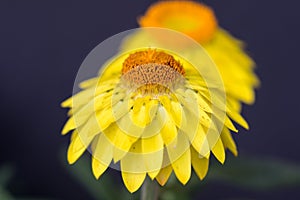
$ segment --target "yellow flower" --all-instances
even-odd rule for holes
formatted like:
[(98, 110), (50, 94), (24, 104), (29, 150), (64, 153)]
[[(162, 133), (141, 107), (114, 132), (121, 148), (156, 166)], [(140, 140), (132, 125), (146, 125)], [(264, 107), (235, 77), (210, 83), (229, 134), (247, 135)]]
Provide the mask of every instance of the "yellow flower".
[(222, 164), (225, 159), (225, 147), (229, 148), (235, 152), (236, 148), (229, 130), (237, 131), (231, 120), (232, 120), (247, 128), (247, 124), (238, 112), (225, 103), (226, 99), (221, 79), (213, 70), (213, 66), (207, 65), (210, 73), (202, 73), (206, 69), (201, 69), (176, 53), (165, 49), (153, 48), (142, 48), (129, 51), (116, 57), (106, 64), (104, 69), (99, 75), (80, 84), (82, 91), (63, 102), (61, 106), (70, 108), (69, 113), (70, 117), (62, 131), (63, 135), (73, 130), (70, 145), (68, 149), (68, 161), (72, 164), (80, 157), (85, 150), (89, 149), (92, 155), (92, 169), (96, 178), (100, 177), (112, 163), (119, 163), (124, 183), (129, 191), (133, 192), (139, 189), (147, 175), (152, 179), (156, 179), (160, 185), (164, 185), (173, 171), (180, 182), (185, 185), (190, 178), (192, 166), (200, 179), (204, 178), (207, 172), (211, 152)]
[[(244, 52), (244, 44), (240, 41), (236, 39), (218, 25), (216, 18), (211, 8), (201, 3), (192, 1), (178, 1), (160, 1), (150, 6), (144, 15), (139, 17), (138, 21), (141, 27), (145, 29), (149, 29), (149, 27), (166, 28), (181, 32), (192, 38), (201, 45), (216, 65), (224, 84), (226, 95), (226, 106), (233, 112), (241, 113), (241, 103), (252, 104), (255, 100), (254, 88), (258, 87), (259, 81), (254, 72), (255, 62)], [(124, 50), (136, 48), (142, 44), (148, 43), (154, 45), (158, 44), (167, 46), (174, 45), (182, 49), (182, 56), (189, 56), (195, 59), (202, 60), (201, 54), (198, 48), (189, 47), (185, 42), (179, 38), (166, 36), (151, 30), (138, 30), (125, 39), (121, 48)], [(225, 126), (221, 133), (221, 140), (224, 147), (229, 149), (236, 157), (238, 153), (236, 145), (232, 137), (229, 129)], [(239, 116), (235, 115), (235, 120), (241, 122), (239, 123), (248, 130), (248, 124)], [(205, 175), (194, 164), (194, 168), (201, 180)], [(205, 165), (208, 165), (208, 160), (205, 160)], [(218, 160), (224, 161), (223, 158)]]

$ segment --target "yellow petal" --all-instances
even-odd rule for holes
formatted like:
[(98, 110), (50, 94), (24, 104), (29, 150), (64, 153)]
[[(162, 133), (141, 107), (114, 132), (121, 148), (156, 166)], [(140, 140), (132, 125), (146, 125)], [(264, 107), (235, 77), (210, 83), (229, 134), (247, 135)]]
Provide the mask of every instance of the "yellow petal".
[(159, 96), (159, 100), (164, 108), (168, 111), (172, 110), (171, 109), (171, 99), (170, 101), (169, 97), (162, 95), (163, 96)]
[(156, 170), (150, 172), (147, 172), (148, 176), (152, 179), (150, 180), (154, 180), (159, 173), (160, 171), (160, 169)]
[(94, 175), (96, 179), (99, 179), (101, 175), (105, 172), (108, 167), (106, 164), (104, 164), (100, 161), (94, 157), (92, 157), (92, 170)]
[(152, 99), (149, 97), (147, 98), (146, 99), (146, 103), (145, 101), (146, 108), (145, 113), (149, 116), (147, 116), (149, 121), (152, 121), (155, 116), (156, 113), (158, 108), (158, 104), (159, 104), (158, 100), (154, 99)]
[(181, 183), (185, 185), (188, 181), (190, 179), (191, 173), (191, 160), (190, 149), (187, 149), (179, 159), (178, 159), (172, 163), (172, 167), (174, 171), (176, 176)]
[(134, 192), (139, 189), (143, 182), (146, 176), (146, 170), (142, 153), (142, 147), (141, 142), (139, 139), (137, 142), (133, 144), (131, 148), (129, 153), (122, 159), (121, 158), (120, 164), (122, 173), (122, 177), (125, 185), (130, 192)]
[(206, 175), (208, 171), (209, 163), (209, 158), (205, 158), (201, 156), (192, 148), (191, 151), (192, 164), (193, 168), (195, 171), (198, 177), (202, 180)]
[[(106, 112), (104, 113), (105, 115), (107, 110), (102, 111), (98, 111), (99, 110), (96, 106), (95, 108), (96, 103), (94, 102), (98, 102), (98, 106), (100, 104), (103, 102), (100, 103), (98, 101), (104, 98), (101, 96), (96, 96), (95, 99), (89, 102), (78, 110), (74, 109), (72, 109), (72, 114), (75, 116), (70, 117), (70, 118), (65, 125), (62, 131), (62, 133), (63, 135), (70, 131), (71, 130), (77, 128), (87, 122), (92, 115), (93, 118), (95, 114), (94, 114), (97, 110), (97, 115), (101, 115), (101, 112)], [(120, 107), (119, 105), (118, 109)]]
[(61, 107), (65, 108), (70, 107), (72, 107), (72, 104), (73, 100), (71, 96), (70, 98), (69, 98), (65, 100), (61, 103)]
[(210, 103), (212, 108), (217, 108), (221, 111), (225, 112), (227, 107), (226, 102), (226, 95), (225, 95), (223, 90), (221, 89), (217, 89), (207, 88), (203, 91), (198, 91), (198, 95), (200, 95), (200, 98), (204, 98), (206, 100)]
[(138, 138), (134, 137), (128, 135), (120, 129), (116, 123), (114, 123), (103, 132), (109, 141), (112, 146), (114, 146), (113, 150), (113, 154), (114, 162), (116, 162), (123, 158), (129, 150), (133, 143), (137, 141)]
[(164, 151), (163, 146), (164, 144), (160, 134), (157, 134), (157, 135), (147, 138), (143, 138), (141, 139), (142, 145), (142, 149), (145, 166), (148, 173), (151, 178), (154, 179), (159, 172), (160, 169), (162, 165), (163, 159), (163, 155)]
[(93, 138), (98, 134), (101, 132), (101, 127), (100, 129), (99, 123), (97, 119), (93, 114), (89, 119), (83, 126), (78, 128), (78, 131), (81, 138), (84, 143), (88, 143), (85, 141), (89, 141)]
[(169, 114), (170, 112), (171, 116), (177, 127), (181, 127), (181, 123), (182, 124), (186, 123), (185, 115), (183, 114), (183, 110), (179, 102), (177, 102), (171, 101), (171, 108)]
[(72, 117), (70, 117), (64, 126), (62, 130), (62, 135), (65, 135), (66, 134), (70, 131), (76, 128), (76, 126), (75, 119)]
[(130, 173), (143, 173), (147, 171), (145, 166), (144, 157), (142, 150), (142, 144), (141, 140), (139, 140), (133, 144), (130, 149), (128, 153), (120, 160), (120, 164), (121, 170), (122, 171)]
[(96, 112), (97, 124), (98, 128), (102, 127), (101, 128), (100, 130), (102, 130), (102, 131), (106, 129), (111, 123), (115, 121), (115, 118), (113, 114), (112, 109), (110, 106), (109, 108), (108, 108), (104, 110), (102, 110), (98, 112)]
[(149, 125), (155, 116), (156, 110), (157, 110), (158, 102), (157, 100), (152, 100), (150, 96), (146, 96), (146, 97), (139, 98), (134, 101), (133, 102), (133, 108), (131, 113), (131, 117), (133, 124), (134, 122), (137, 126), (144, 127), (149, 126)]
[(171, 142), (175, 142), (177, 141), (173, 141), (177, 139), (177, 130), (176, 126), (173, 121), (174, 120), (171, 120), (169, 116), (166, 116), (166, 121), (163, 127), (160, 132), (160, 134), (163, 139), (163, 141), (165, 145), (169, 145)]
[(210, 104), (206, 99), (202, 97), (198, 94), (196, 95), (195, 95), (197, 99), (198, 104), (203, 111), (210, 113), (212, 113), (211, 105)]
[(190, 137), (188, 138), (194, 138), (194, 137), (196, 134), (199, 124), (200, 112), (199, 107), (195, 98), (189, 98), (185, 96), (188, 96), (188, 92), (187, 90), (184, 94), (183, 91), (177, 90), (178, 94), (176, 96), (179, 100), (181, 104), (183, 104), (182, 110), (183, 108), (182, 116), (184, 116), (180, 127), (178, 127)]
[(128, 152), (120, 149), (118, 147), (114, 146), (113, 153), (113, 159), (114, 163), (116, 163), (122, 159)]
[(146, 177), (146, 173), (130, 173), (122, 171), (122, 176), (124, 184), (128, 190), (132, 193), (136, 191), (140, 188), (144, 181)]
[(133, 111), (131, 110), (130, 109), (129, 113), (125, 114), (117, 123), (120, 128), (123, 131), (128, 135), (132, 136), (133, 137), (139, 138), (142, 134), (145, 128), (137, 125), (136, 124), (133, 120), (131, 116)]
[(229, 149), (236, 157), (238, 153), (237, 151), (237, 148), (235, 143), (230, 132), (227, 128), (224, 128), (221, 134), (221, 137), (224, 147)]
[(248, 104), (253, 104), (255, 99), (255, 94), (253, 89), (246, 84), (245, 85), (239, 84), (231, 84), (231, 85), (226, 87), (228, 92), (233, 96), (243, 101)]
[(212, 149), (212, 152), (214, 155), (219, 161), (220, 162), (223, 164), (225, 161), (225, 153), (223, 144), (220, 138), (219, 138), (216, 143)]
[(166, 112), (162, 106), (157, 106), (155, 116), (153, 118), (152, 122), (148, 125), (145, 128), (142, 134), (142, 136), (143, 138), (152, 137), (152, 136), (160, 133), (162, 128), (163, 128), (164, 124), (166, 124), (166, 121), (168, 116)]
[(79, 84), (79, 87), (83, 89), (85, 89), (89, 87), (94, 86), (98, 83), (99, 79), (97, 76), (96, 78), (92, 78), (84, 81)]
[(159, 173), (156, 177), (157, 182), (162, 186), (164, 186), (168, 180), (172, 172), (172, 167), (173, 166), (169, 165), (168, 166), (161, 169)]
[(232, 122), (228, 117), (226, 114), (224, 117), (224, 125), (231, 130), (235, 132), (239, 132), (238, 131)]
[(232, 109), (228, 109), (227, 114), (228, 112), (229, 117), (233, 119), (235, 121), (240, 125), (243, 127), (248, 130), (249, 128), (249, 126), (245, 119), (237, 112), (233, 111)]
[(135, 125), (142, 127), (145, 127), (149, 122), (148, 115), (149, 114), (145, 112), (146, 110), (145, 106), (142, 104), (144, 103), (143, 98), (139, 98), (135, 100), (133, 107), (132, 112), (130, 112), (132, 121)]
[(102, 134), (98, 136), (97, 140), (95, 140), (96, 144), (97, 145), (93, 145), (91, 149), (93, 156), (93, 157), (104, 165), (109, 166), (112, 160), (113, 152), (113, 147), (104, 134)]
[(178, 132), (178, 140), (177, 144), (173, 144), (171, 143), (167, 148), (168, 153), (171, 164), (176, 176), (178, 179), (182, 184), (186, 184), (188, 181), (191, 175), (191, 157), (190, 152), (188, 139), (182, 132)]
[(200, 114), (199, 120), (200, 124), (207, 128), (210, 128), (211, 126), (212, 121), (211, 116), (211, 115), (212, 114), (201, 111)]
[(241, 113), (241, 109), (242, 107), (240, 102), (234, 98), (230, 97), (232, 96), (227, 95), (227, 103), (229, 108), (239, 113)]
[[(184, 90), (179, 89), (177, 90), (176, 91), (176, 96), (181, 104), (183, 104), (183, 108), (186, 113), (187, 109), (190, 113), (199, 119), (199, 110), (200, 108), (197, 102), (197, 98), (195, 92), (191, 91), (193, 90), (188, 89), (184, 91)], [(186, 118), (189, 120), (190, 120), (190, 118)]]
[[(81, 91), (73, 96), (62, 102), (61, 106), (64, 107), (73, 107), (77, 110), (81, 108), (81, 107), (85, 105), (95, 97), (101, 95), (105, 97), (106, 96), (111, 96), (118, 81), (118, 79), (110, 79), (112, 80), (108, 81), (102, 82), (104, 81), (99, 82), (100, 86), (95, 85), (94, 87), (90, 87), (86, 89)], [(97, 104), (100, 105), (102, 104)]]
[(207, 137), (205, 131), (201, 125), (199, 125), (198, 130), (194, 138), (190, 138), (190, 140), (194, 149), (202, 156), (208, 158), (210, 153), (210, 149)]
[(87, 146), (82, 142), (80, 136), (79, 138), (78, 133), (76, 130), (72, 133), (72, 137), (70, 145), (69, 144), (68, 150), (67, 157), (69, 164), (71, 164), (75, 163), (78, 159), (83, 153), (86, 150)]
[(80, 107), (80, 106), (85, 104), (91, 100), (93, 98), (95, 90), (95, 87), (94, 87), (82, 91), (69, 98), (63, 102), (61, 104), (62, 107), (73, 107), (75, 103), (75, 106)]
[(117, 91), (115, 90), (120, 88), (115, 88), (117, 87), (116, 86), (119, 81), (119, 77), (116, 76), (115, 78), (111, 78), (108, 80), (103, 80), (103, 77), (100, 78), (102, 79), (98, 81), (96, 88), (93, 88), (94, 96), (97, 96), (104, 93), (114, 92)]
[(113, 111), (114, 120), (116, 121), (120, 119), (122, 117), (129, 112), (131, 105), (132, 107), (133, 102), (127, 99), (125, 99), (125, 100), (117, 102), (114, 106), (113, 104), (112, 112)]

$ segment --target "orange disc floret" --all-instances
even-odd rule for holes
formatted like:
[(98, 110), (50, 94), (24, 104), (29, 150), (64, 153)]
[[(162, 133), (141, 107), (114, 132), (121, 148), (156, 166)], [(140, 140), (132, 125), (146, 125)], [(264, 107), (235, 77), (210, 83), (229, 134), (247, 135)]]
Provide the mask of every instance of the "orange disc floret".
[(134, 53), (129, 55), (129, 56), (123, 63), (122, 74), (125, 74), (131, 70), (140, 66), (142, 66), (148, 64), (154, 64), (167, 66), (175, 70), (179, 73), (183, 75), (185, 74), (185, 72), (182, 66), (179, 61), (175, 60), (176, 59), (172, 56), (164, 52), (153, 50), (155, 49), (147, 49), (149, 50), (139, 51)]
[(176, 0), (174, 1), (161, 1), (156, 3), (149, 7), (144, 16), (140, 17), (138, 21), (141, 27), (159, 27), (172, 29), (183, 33), (191, 37), (200, 43), (206, 43), (212, 39), (217, 28), (217, 20), (212, 9), (209, 7), (201, 3), (187, 0), (181, 1)]

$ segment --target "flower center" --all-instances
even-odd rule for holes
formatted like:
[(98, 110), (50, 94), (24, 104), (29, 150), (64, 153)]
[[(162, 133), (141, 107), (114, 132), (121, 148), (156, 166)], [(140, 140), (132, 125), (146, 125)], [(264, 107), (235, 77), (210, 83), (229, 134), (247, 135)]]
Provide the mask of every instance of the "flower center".
[(129, 55), (129, 56), (123, 63), (122, 74), (124, 74), (133, 69), (141, 66), (147, 64), (151, 64), (164, 65), (168, 67), (166, 68), (171, 68), (175, 70), (179, 73), (183, 75), (185, 74), (185, 72), (182, 66), (179, 61), (175, 60), (176, 59), (172, 56), (164, 52), (158, 51), (151, 49), (147, 49), (149, 50), (139, 51), (134, 53)]
[(152, 93), (158, 94), (167, 92), (171, 89), (181, 80), (185, 73), (183, 68), (179, 61), (175, 60), (174, 57), (164, 52), (149, 49), (144, 51), (139, 51), (129, 55), (129, 56), (123, 63), (122, 73), (122, 77), (126, 82), (128, 87), (136, 89), (140, 93), (147, 94)]

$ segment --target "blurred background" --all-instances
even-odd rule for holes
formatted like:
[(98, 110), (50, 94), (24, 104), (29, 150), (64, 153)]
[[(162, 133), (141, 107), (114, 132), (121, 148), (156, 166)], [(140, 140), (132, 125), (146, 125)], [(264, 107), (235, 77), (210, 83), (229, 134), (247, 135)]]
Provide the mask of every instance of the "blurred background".
[[(86, 166), (67, 166), (66, 161), (66, 148), (69, 142), (69, 136), (61, 137), (60, 132), (66, 118), (66, 110), (60, 108), (60, 102), (71, 95), (76, 74), (83, 60), (94, 47), (107, 38), (122, 31), (138, 27), (136, 17), (144, 13), (153, 0), (92, 1), (20, 0), (0, 0), (0, 78), (1, 104), (0, 177), (0, 199), (76, 199), (94, 199), (104, 183), (93, 179), (90, 170), (84, 171)], [(267, 198), (278, 199), (300, 199), (300, 135), (298, 128), (300, 107), (299, 82), (299, 60), (300, 22), (299, 1), (293, 0), (282, 1), (240, 0), (207, 0), (203, 2), (214, 8), (220, 25), (247, 43), (247, 50), (254, 59), (258, 66), (256, 71), (263, 84), (258, 91), (255, 106), (244, 106), (243, 114), (250, 124), (250, 131), (241, 130), (235, 137), (239, 150), (239, 158), (229, 158), (223, 166), (215, 163), (204, 182), (191, 192), (191, 198), (230, 199), (263, 199)], [(112, 177), (116, 184), (121, 183), (120, 173), (110, 169), (104, 178)], [(83, 157), (78, 165), (84, 161)]]

